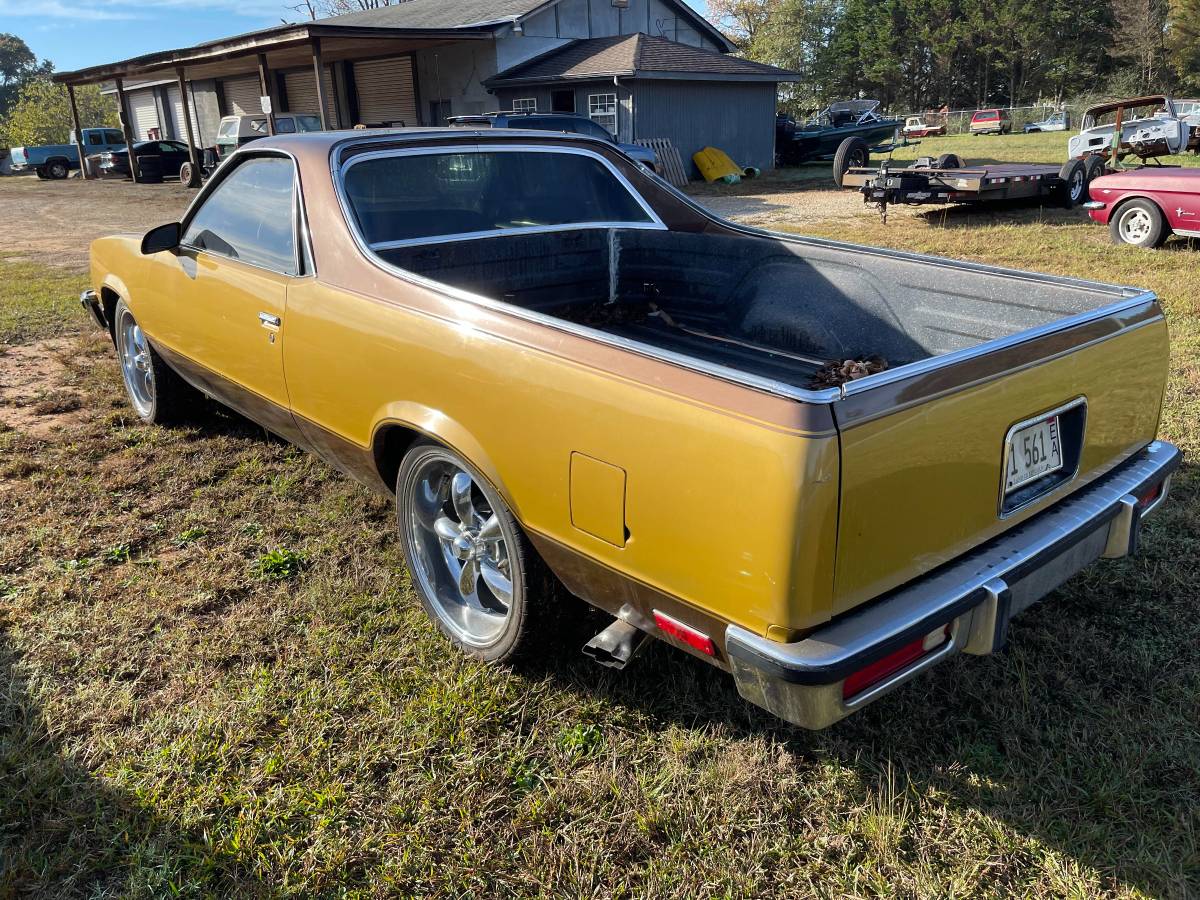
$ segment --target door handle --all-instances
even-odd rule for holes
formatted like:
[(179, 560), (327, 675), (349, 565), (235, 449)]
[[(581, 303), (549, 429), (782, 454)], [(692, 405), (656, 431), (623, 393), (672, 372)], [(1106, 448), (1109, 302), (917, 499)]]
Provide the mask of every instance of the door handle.
[(269, 328), (279, 328), (281, 324), (281, 317), (265, 312), (260, 312), (258, 315), (258, 319), (263, 326)]

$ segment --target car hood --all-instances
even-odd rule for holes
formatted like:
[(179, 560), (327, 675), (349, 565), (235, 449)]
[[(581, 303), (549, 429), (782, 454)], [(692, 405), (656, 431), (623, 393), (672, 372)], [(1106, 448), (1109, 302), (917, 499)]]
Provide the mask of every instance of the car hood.
[(1111, 190), (1168, 190), (1200, 194), (1200, 168), (1152, 167), (1144, 167), (1138, 169), (1106, 175), (1094, 180), (1089, 188), (1093, 192)]

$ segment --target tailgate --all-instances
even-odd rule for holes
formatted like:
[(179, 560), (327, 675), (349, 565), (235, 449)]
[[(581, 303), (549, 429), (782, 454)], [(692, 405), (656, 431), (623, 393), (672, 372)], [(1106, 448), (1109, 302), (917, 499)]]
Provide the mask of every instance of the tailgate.
[[(1111, 469), (1154, 438), (1167, 376), (1168, 338), (1161, 310), (1150, 294), (1081, 321), (980, 349), (964, 358), (931, 360), (927, 366), (903, 368), (852, 384), (834, 407), (841, 437), (842, 489), (833, 614), (867, 601), (962, 554), (1025, 519)], [(1005, 449), (1012, 431), (1057, 415), (1055, 426), (1063, 467), (1024, 488), (1005, 489)]]

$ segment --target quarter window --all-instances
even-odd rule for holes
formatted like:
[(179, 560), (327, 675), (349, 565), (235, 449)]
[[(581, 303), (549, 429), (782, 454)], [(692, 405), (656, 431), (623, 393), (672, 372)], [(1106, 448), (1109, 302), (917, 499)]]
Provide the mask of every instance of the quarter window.
[(293, 181), (293, 165), (291, 160), (280, 157), (253, 157), (243, 162), (218, 184), (189, 222), (182, 243), (200, 250), (242, 261), (286, 274), (296, 274)]
[(536, 98), (522, 98), (513, 101), (512, 110), (515, 112), (533, 112), (537, 110), (537, 103)]
[(601, 125), (615, 137), (618, 133), (617, 108), (617, 99), (614, 93), (592, 94), (588, 96), (588, 104), (589, 118)]

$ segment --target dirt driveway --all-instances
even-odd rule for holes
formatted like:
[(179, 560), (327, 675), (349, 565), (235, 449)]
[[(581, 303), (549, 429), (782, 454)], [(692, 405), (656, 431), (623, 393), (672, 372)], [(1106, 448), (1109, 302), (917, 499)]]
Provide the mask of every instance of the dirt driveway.
[(88, 247), (93, 238), (125, 232), (143, 233), (151, 227), (178, 219), (196, 192), (177, 183), (142, 185), (119, 181), (82, 181), (76, 178), (59, 181), (43, 181), (32, 176), (0, 178), (0, 209), (4, 221), (9, 224), (0, 247), (0, 252), (72, 269), (85, 269), (88, 261)]

